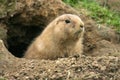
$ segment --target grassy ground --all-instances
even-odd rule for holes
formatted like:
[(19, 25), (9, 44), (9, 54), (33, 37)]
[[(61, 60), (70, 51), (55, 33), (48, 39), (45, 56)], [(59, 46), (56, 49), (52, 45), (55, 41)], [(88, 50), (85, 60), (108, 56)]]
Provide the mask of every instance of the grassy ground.
[(0, 0), (0, 18), (1, 18), (7, 15), (8, 14), (9, 14), (15, 10), (15, 4), (16, 0)]
[(62, 0), (73, 7), (78, 8), (82, 8), (86, 9), (86, 10), (89, 14), (92, 19), (96, 20), (98, 24), (105, 24), (110, 26), (114, 26), (114, 28), (118, 31), (116, 32), (120, 33), (120, 13), (115, 12), (111, 11), (106, 7), (108, 6), (104, 7), (99, 5), (99, 3), (98, 3), (94, 0)]

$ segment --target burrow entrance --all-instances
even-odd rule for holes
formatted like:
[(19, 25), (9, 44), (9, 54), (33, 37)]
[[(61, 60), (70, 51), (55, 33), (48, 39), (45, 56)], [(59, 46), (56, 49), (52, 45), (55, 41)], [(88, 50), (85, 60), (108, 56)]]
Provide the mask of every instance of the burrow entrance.
[(14, 20), (10, 19), (9, 23), (7, 24), (8, 28), (7, 35), (7, 41), (6, 39), (7, 43), (7, 47), (10, 52), (15, 56), (20, 58), (24, 56), (24, 53), (27, 49), (30, 44), (34, 39), (36, 37), (42, 32), (44, 28), (42, 27), (46, 25), (43, 24), (39, 25), (24, 25), (20, 23), (15, 23)]
[(19, 57), (23, 57), (24, 53), (29, 45), (35, 37), (39, 34), (41, 34), (39, 33), (43, 30), (41, 28), (34, 26), (28, 26), (30, 27), (24, 26), (11, 26), (8, 31), (7, 34), (7, 41), (8, 49), (14, 56)]

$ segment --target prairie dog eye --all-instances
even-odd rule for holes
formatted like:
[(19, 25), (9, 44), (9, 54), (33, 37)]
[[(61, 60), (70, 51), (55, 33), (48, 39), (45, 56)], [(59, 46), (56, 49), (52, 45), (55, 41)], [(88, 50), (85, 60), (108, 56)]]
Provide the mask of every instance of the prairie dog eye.
[(66, 19), (65, 22), (65, 23), (69, 24), (67, 23), (70, 23), (70, 20)]
[(80, 24), (80, 28), (83, 28), (85, 26), (81, 25)]

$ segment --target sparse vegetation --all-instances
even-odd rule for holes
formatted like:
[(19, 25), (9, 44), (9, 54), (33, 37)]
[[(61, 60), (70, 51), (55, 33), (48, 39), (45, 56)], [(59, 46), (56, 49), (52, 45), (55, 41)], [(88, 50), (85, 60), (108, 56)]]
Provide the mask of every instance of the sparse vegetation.
[(91, 18), (95, 20), (100, 24), (104, 24), (112, 26), (114, 26), (119, 33), (120, 33), (120, 14), (116, 12), (110, 11), (107, 7), (103, 7), (98, 4), (100, 3), (98, 3), (94, 0), (62, 0), (65, 2), (74, 7), (78, 7), (76, 8), (82, 7), (87, 10)]
[(5, 15), (9, 14), (15, 10), (15, 4), (16, 0), (9, 0), (11, 1), (5, 0), (0, 0), (0, 8), (1, 6), (0, 11), (0, 18), (5, 16)]
[(7, 80), (4, 78), (0, 77), (0, 80)]

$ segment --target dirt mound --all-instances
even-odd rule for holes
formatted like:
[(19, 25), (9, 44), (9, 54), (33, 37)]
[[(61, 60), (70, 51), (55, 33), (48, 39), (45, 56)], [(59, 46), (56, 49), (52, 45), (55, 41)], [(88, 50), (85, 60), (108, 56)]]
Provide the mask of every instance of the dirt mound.
[(119, 80), (120, 76), (120, 59), (119, 57), (107, 56), (96, 57), (92, 57), (81, 55), (80, 57), (76, 58), (74, 57), (62, 58), (55, 60), (34, 60), (22, 59), (24, 58), (19, 59), (15, 57), (12, 56), (7, 50), (4, 46), (2, 41), (0, 39), (0, 64), (3, 64), (1, 65), (0, 66), (0, 79), (17, 80), (42, 80), (46, 79), (51, 80), (95, 80), (93, 79), (98, 80)]
[(3, 74), (4, 78), (15, 80), (38, 80), (42, 79), (42, 80), (46, 79), (51, 80), (84, 80), (94, 80), (92, 79), (99, 80), (111, 80), (109, 79), (115, 80), (119, 80), (120, 76), (120, 68), (119, 70), (120, 64), (120, 58), (114, 57), (108, 56), (110, 57), (101, 56), (103, 57), (90, 57), (82, 56), (78, 58), (64, 58), (53, 61), (47, 60), (40, 60), (42, 61), (36, 60), (26, 60), (22, 59), (18, 61), (18, 63), (13, 66), (15, 67), (13, 67), (8, 70), (8, 69), (4, 71), (5, 73)]
[[(45, 0), (20, 0), (14, 3), (16, 4), (14, 10), (10, 13), (6, 13), (8, 14), (1, 17), (0, 18), (0, 33), (3, 37), (0, 36), (0, 40), (4, 38), (7, 43), (7, 47), (10, 52), (8, 52), (6, 48), (4, 46), (3, 42), (0, 42), (0, 72), (0, 79), (4, 79), (4, 78), (8, 79), (17, 80), (21, 79), (26, 80), (34, 80), (34, 79), (38, 80), (40, 79), (59, 80), (68, 79), (66, 80), (72, 79), (70, 80), (76, 79), (91, 80), (95, 79), (96, 80), (119, 80), (120, 68), (119, 70), (120, 64), (120, 43), (119, 45), (120, 40), (120, 36), (112, 29), (104, 25), (100, 25), (84, 14), (84, 12), (78, 12), (69, 6), (59, 0), (49, 0), (51, 1)], [(82, 55), (76, 59), (76, 58), (72, 57), (68, 58), (62, 58), (54, 61), (48, 60), (29, 60), (20, 58), (20, 59), (13, 56), (21, 57), (24, 55), (23, 54), (27, 47), (36, 36), (41, 33), (48, 23), (58, 16), (65, 13), (69, 13), (79, 15), (83, 21), (84, 21), (86, 30), (84, 42), (84, 55)], [(2, 35), (3, 33), (7, 36), (7, 40), (6, 37)], [(96, 57), (89, 57), (91, 56), (95, 56)]]

